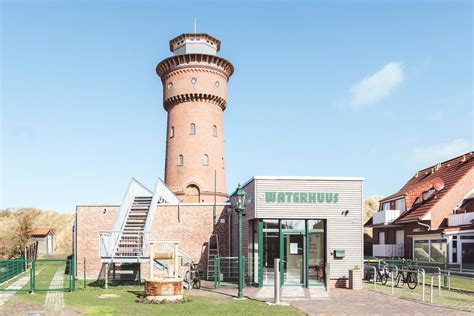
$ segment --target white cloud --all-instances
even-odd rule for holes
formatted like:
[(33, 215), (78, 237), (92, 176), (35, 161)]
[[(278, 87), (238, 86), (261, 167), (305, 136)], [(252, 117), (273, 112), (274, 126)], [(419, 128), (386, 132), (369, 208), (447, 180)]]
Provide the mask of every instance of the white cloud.
[(373, 104), (388, 96), (392, 90), (401, 84), (404, 80), (404, 74), (401, 62), (389, 62), (379, 70), (355, 84), (349, 89), (350, 96), (349, 105), (354, 109), (359, 109)]
[(471, 142), (463, 138), (459, 138), (447, 143), (443, 143), (430, 146), (421, 146), (414, 148), (409, 161), (418, 167), (423, 168), (444, 161), (472, 150)]

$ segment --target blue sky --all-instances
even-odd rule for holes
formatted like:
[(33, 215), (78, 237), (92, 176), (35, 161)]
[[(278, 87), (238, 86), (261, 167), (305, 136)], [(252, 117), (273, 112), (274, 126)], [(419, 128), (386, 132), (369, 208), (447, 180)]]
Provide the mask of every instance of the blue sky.
[(155, 64), (170, 55), (168, 41), (179, 34), (192, 31), (194, 17), (198, 20), (198, 31), (208, 33), (222, 40), (221, 56), (231, 61), (236, 70), (230, 80), (228, 107), (225, 114), (227, 184), (229, 189), (255, 175), (364, 176), (366, 196), (392, 194), (419, 169), (471, 150), (473, 137), (473, 112), (472, 5), (470, 1), (398, 1), (276, 2), (224, 1), (219, 2), (107, 1), (1, 1), (1, 190), (0, 207), (35, 207), (72, 212), (77, 204), (119, 204), (132, 176), (152, 188), (157, 177), (163, 177), (164, 165), (166, 113), (163, 109), (161, 83), (155, 72)]

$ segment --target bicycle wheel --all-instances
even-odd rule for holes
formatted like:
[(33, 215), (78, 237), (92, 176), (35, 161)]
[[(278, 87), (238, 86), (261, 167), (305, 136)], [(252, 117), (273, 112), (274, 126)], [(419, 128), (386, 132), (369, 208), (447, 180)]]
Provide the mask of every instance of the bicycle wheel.
[(408, 287), (412, 290), (416, 288), (418, 284), (418, 280), (417, 273), (409, 273), (407, 276), (407, 283)]
[[(402, 279), (402, 281), (403, 282), (403, 277), (403, 273), (398, 272), (396, 277), (395, 280), (395, 287), (398, 287), (399, 284), (401, 279)], [(404, 284), (402, 283), (402, 287), (403, 285)]]
[(388, 278), (387, 274), (383, 273), (381, 276), (381, 283), (382, 285), (386, 285), (387, 281), (388, 281)]
[(186, 271), (185, 276), (183, 280), (183, 287), (187, 290), (189, 290), (191, 288), (190, 275), (190, 271), (188, 271), (190, 270)]
[(194, 279), (193, 282), (192, 287), (195, 289), (200, 289), (201, 285), (201, 283), (200, 279)]
[(194, 278), (194, 282), (193, 287), (197, 289), (200, 289), (201, 285), (201, 280), (200, 273), (201, 272), (197, 271), (196, 270)]

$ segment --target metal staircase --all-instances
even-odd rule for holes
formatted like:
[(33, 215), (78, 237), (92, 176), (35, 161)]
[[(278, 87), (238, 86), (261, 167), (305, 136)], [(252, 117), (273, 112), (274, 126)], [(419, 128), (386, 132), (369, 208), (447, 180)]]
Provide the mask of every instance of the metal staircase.
[(219, 256), (219, 248), (218, 235), (214, 234), (211, 234), (209, 238), (208, 244), (207, 255), (207, 272), (206, 276), (207, 280), (213, 280), (214, 278), (214, 272), (215, 274), (214, 267), (215, 257)]
[[(156, 209), (161, 204), (170, 204), (175, 205), (179, 204), (179, 199), (169, 190), (161, 179), (158, 180), (154, 192), (152, 192), (135, 179), (132, 179), (125, 195), (114, 223), (113, 230), (99, 232), (99, 238), (100, 254), (103, 264), (109, 264), (114, 266), (113, 273), (117, 273), (124, 268), (129, 266), (135, 269), (135, 265), (141, 263), (148, 263), (150, 258), (148, 251), (148, 240), (160, 240), (161, 238), (151, 232)], [(183, 266), (192, 262), (192, 258), (180, 250), (179, 255)], [(165, 271), (169, 268), (165, 261), (155, 260), (153, 265), (160, 270)], [(173, 249), (173, 245), (169, 244), (163, 244), (164, 250)]]

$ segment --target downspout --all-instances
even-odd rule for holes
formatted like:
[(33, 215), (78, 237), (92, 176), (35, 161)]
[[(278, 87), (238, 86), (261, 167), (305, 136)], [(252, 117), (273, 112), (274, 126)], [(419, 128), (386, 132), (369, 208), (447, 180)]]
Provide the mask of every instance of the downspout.
[(419, 221), (421, 220), (418, 216), (417, 220), (417, 224), (423, 226), (427, 227), (429, 232), (430, 230), (431, 232), (431, 226), (427, 224), (425, 224)]

